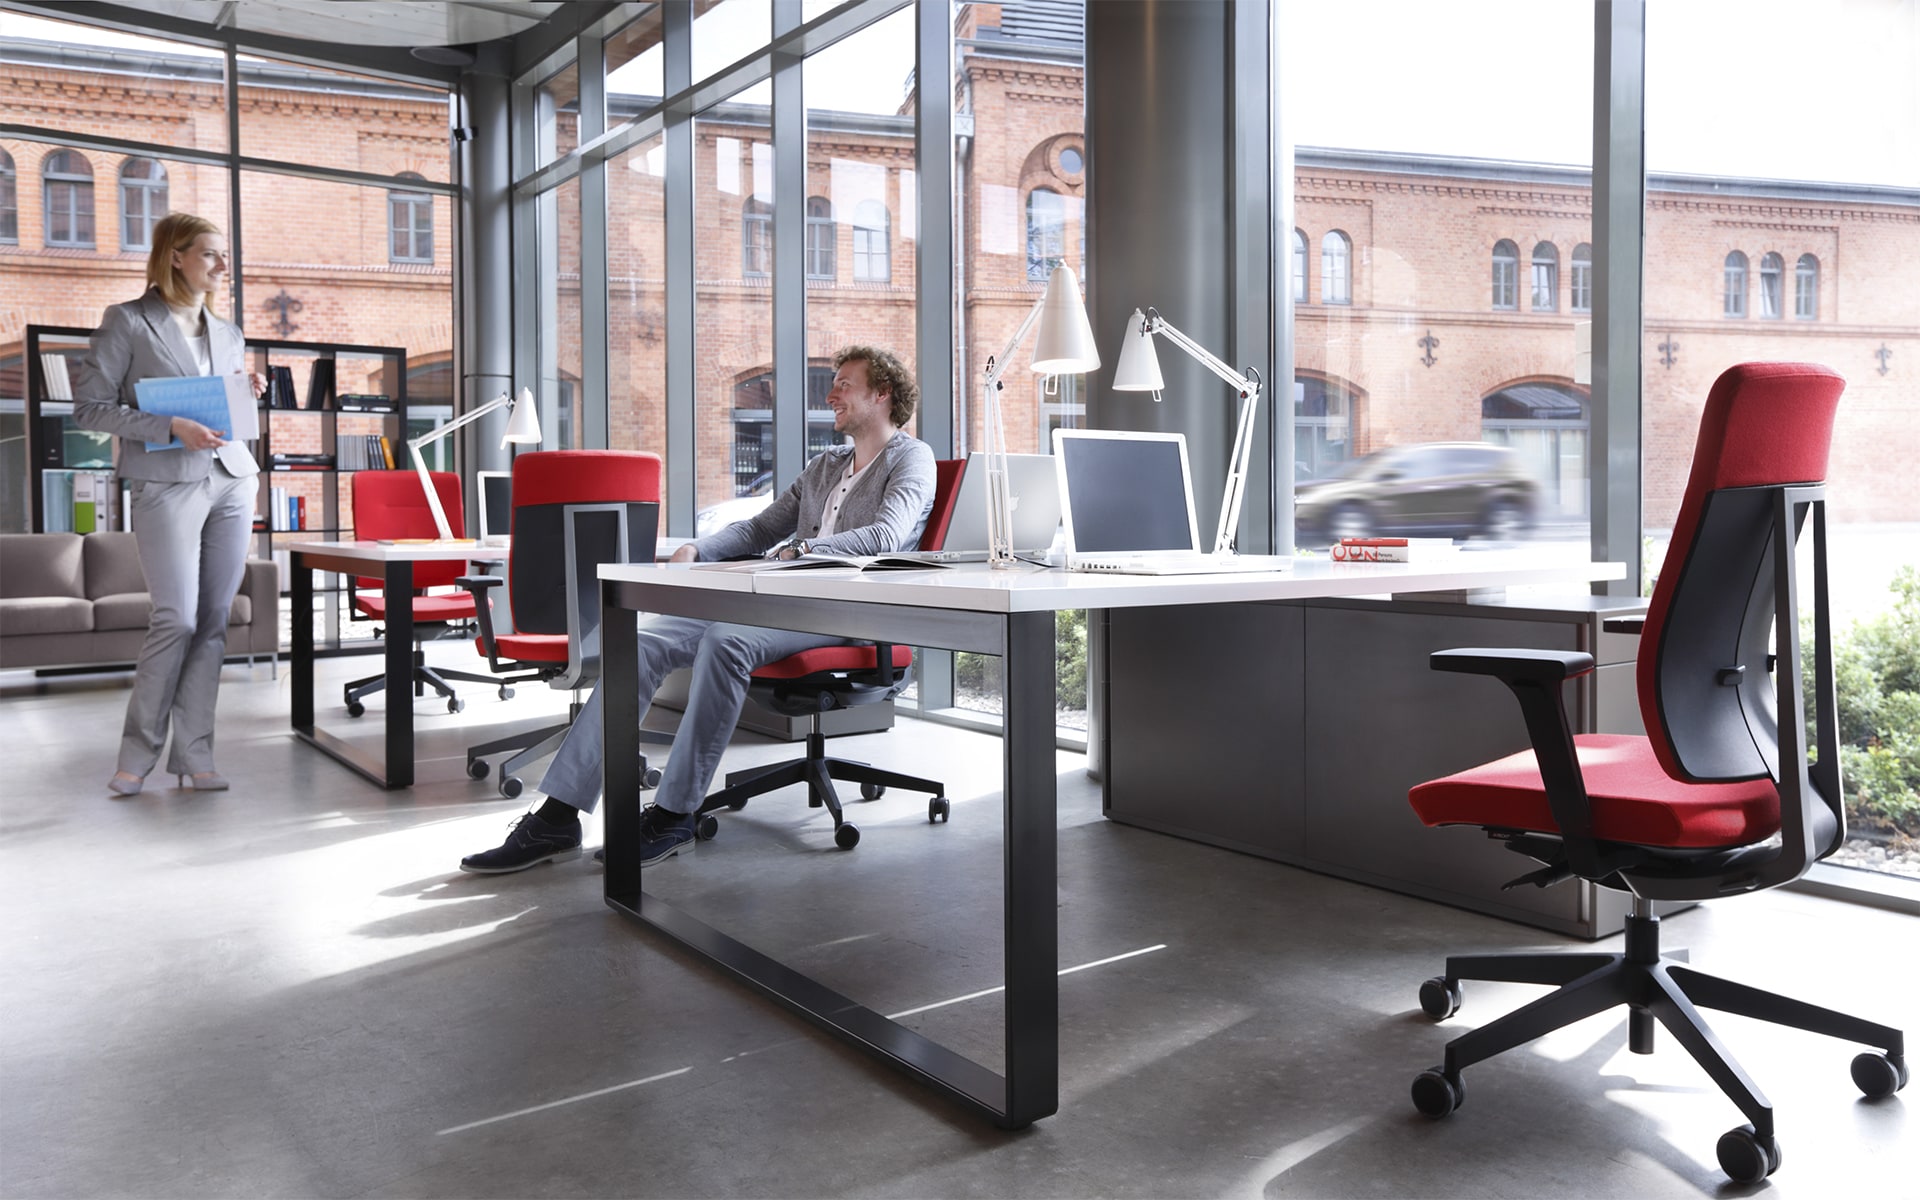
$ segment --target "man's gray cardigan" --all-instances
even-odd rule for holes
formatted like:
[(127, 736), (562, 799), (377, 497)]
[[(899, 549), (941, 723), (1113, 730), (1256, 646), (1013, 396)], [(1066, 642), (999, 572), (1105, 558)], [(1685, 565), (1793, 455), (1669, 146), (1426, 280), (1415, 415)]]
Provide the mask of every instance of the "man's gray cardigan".
[(925, 443), (898, 429), (876, 458), (861, 471), (841, 507), (835, 535), (819, 540), (820, 523), (829, 497), (843, 475), (855, 448), (850, 443), (830, 448), (812, 459), (792, 486), (757, 516), (735, 523), (693, 543), (700, 561), (717, 561), (758, 555), (797, 536), (815, 544), (812, 549), (835, 554), (874, 555), (916, 548), (932, 505), (936, 476), (933, 453)]

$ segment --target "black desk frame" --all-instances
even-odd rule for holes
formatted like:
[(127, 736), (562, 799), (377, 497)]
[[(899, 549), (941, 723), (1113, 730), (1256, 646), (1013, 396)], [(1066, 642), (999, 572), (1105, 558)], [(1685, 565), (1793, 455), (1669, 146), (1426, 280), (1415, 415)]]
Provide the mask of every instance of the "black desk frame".
[[(606, 902), (676, 941), (833, 1034), (890, 1064), (1004, 1128), (1022, 1128), (1058, 1109), (1057, 867), (1054, 650), (1053, 611), (1008, 614), (777, 596), (653, 583), (602, 581), (605, 762)], [(996, 655), (1003, 665), (1005, 1066), (1004, 1077), (808, 978), (644, 891), (637, 850), (640, 780), (637, 616), (641, 611)]]
[(355, 576), (381, 578), (386, 596), (410, 596), (413, 589), (413, 561), (397, 558), (383, 561), (330, 554), (324, 550), (307, 550), (296, 544), (290, 547), (290, 605), (292, 620), (290, 665), (292, 726), (298, 738), (387, 790), (411, 787), (414, 781), (413, 686), (413, 617), (411, 603), (388, 606), (384, 651), (386, 694), (383, 755), (377, 760), (351, 744), (320, 729), (315, 725), (313, 607), (313, 571), (324, 570)]

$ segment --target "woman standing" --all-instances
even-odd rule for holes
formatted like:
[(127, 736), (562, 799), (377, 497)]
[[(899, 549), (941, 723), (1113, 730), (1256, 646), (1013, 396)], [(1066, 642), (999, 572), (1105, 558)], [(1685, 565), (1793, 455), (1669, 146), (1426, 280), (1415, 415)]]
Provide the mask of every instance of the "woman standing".
[[(211, 221), (173, 212), (155, 226), (146, 273), (149, 288), (141, 298), (107, 308), (75, 375), (75, 418), (82, 427), (118, 437), (117, 474), (130, 483), (133, 532), (152, 603), (150, 629), (140, 652), (110, 791), (123, 796), (137, 795), (172, 734), (168, 771), (193, 790), (225, 790), (230, 784), (213, 767), (214, 715), (231, 605), (242, 577), (256, 500), (258, 467), (246, 447), (193, 420), (140, 411), (134, 385), (145, 378), (238, 373), (244, 370), (244, 341), (237, 327), (212, 313), (207, 304), (230, 268), (227, 241)], [(178, 440), (178, 447), (149, 451), (145, 443)], [(266, 389), (263, 377), (250, 377), (256, 398)]]

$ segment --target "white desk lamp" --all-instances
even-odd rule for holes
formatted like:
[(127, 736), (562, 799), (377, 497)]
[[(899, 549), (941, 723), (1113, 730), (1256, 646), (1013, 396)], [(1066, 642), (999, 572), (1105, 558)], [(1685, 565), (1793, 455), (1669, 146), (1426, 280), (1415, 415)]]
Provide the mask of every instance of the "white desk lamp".
[(1233, 553), (1252, 448), (1258, 398), (1262, 387), (1258, 373), (1250, 367), (1244, 375), (1236, 374), (1228, 365), (1164, 320), (1151, 306), (1144, 315), (1137, 308), (1130, 317), (1112, 387), (1117, 391), (1150, 391), (1156, 404), (1162, 399), (1163, 382), (1153, 341), (1155, 334), (1166, 338), (1239, 391), (1240, 405), (1235, 442), (1222, 499), (1214, 553)]
[(503, 448), (509, 443), (538, 444), (542, 438), (536, 407), (530, 388), (523, 387), (517, 402), (506, 392), (458, 418), (410, 441), (408, 445), (441, 540), (452, 540), (451, 530), (437, 491), (432, 482), (422, 452), (423, 448), (503, 406), (510, 406), (511, 415), (501, 444)]
[(1056, 375), (1088, 372), (1099, 367), (1100, 359), (1073, 269), (1061, 265), (1051, 274), (1045, 293), (1028, 313), (998, 357), (988, 359), (985, 372), (984, 435), (987, 443), (984, 458), (988, 474), (989, 565), (1000, 570), (1013, 567), (1018, 563), (1012, 552), (1012, 518), (1005, 435), (999, 401), (1001, 377), (1010, 359), (1030, 331), (1036, 331), (1031, 370), (1045, 377), (1051, 393)]

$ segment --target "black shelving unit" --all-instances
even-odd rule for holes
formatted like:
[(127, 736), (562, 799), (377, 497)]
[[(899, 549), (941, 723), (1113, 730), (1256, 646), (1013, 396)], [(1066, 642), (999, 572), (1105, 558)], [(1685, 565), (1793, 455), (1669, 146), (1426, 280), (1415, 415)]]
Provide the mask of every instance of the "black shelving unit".
[[(245, 342), (247, 368), (267, 376), (274, 367), (287, 367), (292, 377), (296, 407), (271, 407), (263, 402), (260, 414), (261, 437), (248, 445), (262, 467), (251, 555), (280, 563), (285, 595), (285, 547), (295, 541), (344, 539), (352, 536), (351, 515), (342, 506), (339, 463), (340, 425), (342, 417), (386, 437), (397, 467), (405, 467), (407, 352), (399, 347), (250, 338)], [(86, 353), (93, 328), (29, 324), (25, 331), (27, 476), (32, 532), (46, 531), (45, 476), (48, 471), (98, 470), (111, 473), (111, 441), (96, 446), (71, 424), (72, 403), (50, 398), (42, 353), (58, 353), (71, 361)], [(301, 476), (318, 477), (319, 511), (304, 529), (277, 529), (271, 490)], [(291, 470), (273, 466), (277, 428), (279, 444), (324, 456), (325, 466)], [(337, 406), (340, 395), (386, 396), (392, 407), (378, 412), (341, 412)], [(327, 621), (335, 636), (320, 639), (324, 645), (338, 646), (341, 582), (328, 580)], [(120, 528), (125, 510), (123, 489), (115, 488), (113, 509), (97, 528)], [(329, 362), (330, 384), (315, 390), (309, 387), (315, 362)], [(79, 450), (105, 467), (77, 467), (66, 462)], [(294, 433), (295, 422), (318, 423), (313, 437)]]

